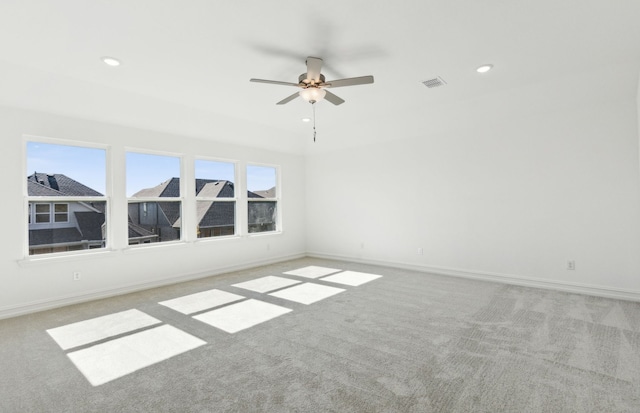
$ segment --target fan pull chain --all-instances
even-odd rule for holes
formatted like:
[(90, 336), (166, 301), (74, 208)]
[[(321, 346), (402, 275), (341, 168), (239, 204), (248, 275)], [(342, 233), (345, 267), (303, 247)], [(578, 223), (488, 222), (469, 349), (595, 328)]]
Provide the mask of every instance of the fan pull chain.
[(315, 107), (315, 103), (312, 104), (313, 112), (313, 140), (315, 144), (316, 138), (316, 124)]

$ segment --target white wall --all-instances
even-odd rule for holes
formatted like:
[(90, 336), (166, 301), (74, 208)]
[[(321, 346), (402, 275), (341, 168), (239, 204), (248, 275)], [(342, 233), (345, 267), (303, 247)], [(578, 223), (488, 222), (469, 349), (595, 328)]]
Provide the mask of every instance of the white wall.
[[(174, 281), (184, 277), (206, 276), (230, 269), (246, 267), (302, 255), (305, 251), (304, 210), (305, 206), (304, 161), (302, 156), (282, 153), (125, 127), (5, 107), (0, 107), (0, 134), (3, 143), (2, 164), (3, 202), (0, 209), (3, 220), (3, 239), (0, 253), (0, 317), (6, 316), (141, 287)], [(24, 134), (109, 145), (115, 166), (113, 173), (115, 188), (111, 204), (113, 222), (126, 222), (126, 199), (124, 193), (124, 167), (124, 147), (132, 147), (184, 154), (188, 157), (205, 156), (280, 165), (282, 198), (279, 206), (283, 212), (283, 232), (278, 234), (247, 236), (231, 239), (219, 239), (173, 245), (161, 245), (139, 248), (128, 248), (126, 244), (126, 224), (114, 226), (113, 236), (119, 239), (113, 251), (58, 259), (24, 260), (24, 207), (23, 184), (26, 175), (23, 162), (23, 138)], [(211, 131), (214, 140), (216, 134), (224, 134), (226, 140), (237, 131), (228, 129)], [(81, 271), (81, 281), (72, 281), (73, 271)], [(269, 139), (269, 130), (262, 130), (265, 139)]]
[[(635, 80), (611, 76), (607, 73), (591, 73), (487, 96), (481, 100), (458, 103), (458, 122), (451, 122), (449, 130), (429, 132), (430, 119), (438, 110), (424, 112), (425, 132), (414, 137), (337, 152), (312, 155), (307, 158), (307, 242), (309, 254), (386, 263), (437, 272), (640, 299), (640, 192), (636, 95)], [(567, 260), (576, 260), (576, 271), (567, 271)], [(417, 248), (424, 248), (424, 255), (417, 255)]]
[[(626, 90), (630, 82), (637, 86), (637, 70), (631, 82), (617, 70), (612, 73), (592, 73), (500, 93), (446, 107), (423, 111), (425, 129), (391, 141), (337, 151), (301, 156), (230, 144), (230, 135), (246, 133), (248, 126), (211, 128), (212, 141), (0, 106), (0, 134), (3, 143), (2, 168), (3, 200), (0, 207), (4, 231), (0, 259), (0, 317), (137, 288), (279, 260), (307, 253), (403, 266), (465, 276), (475, 276), (563, 288), (640, 299), (640, 187), (637, 88)], [(115, 162), (124, 163), (124, 146), (282, 165), (284, 233), (132, 250), (121, 244), (113, 251), (98, 255), (33, 262), (23, 260), (24, 212), (22, 147), (24, 134), (110, 145)], [(114, 193), (112, 219), (127, 217), (125, 195)], [(124, 182), (124, 170), (115, 168), (114, 181)], [(576, 271), (566, 271), (566, 260), (576, 260)], [(126, 241), (124, 225), (113, 234)], [(83, 273), (81, 281), (72, 281), (74, 270)], [(278, 132), (260, 130), (266, 140)], [(341, 139), (324, 133), (322, 139)], [(225, 143), (217, 142), (217, 135), (224, 136)]]

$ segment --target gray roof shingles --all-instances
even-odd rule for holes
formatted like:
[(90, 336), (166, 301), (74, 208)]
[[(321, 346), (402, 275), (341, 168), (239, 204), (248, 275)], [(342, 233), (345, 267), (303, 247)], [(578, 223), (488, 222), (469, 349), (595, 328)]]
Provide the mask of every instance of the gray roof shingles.
[(48, 229), (29, 230), (29, 245), (32, 246), (79, 242), (83, 240), (83, 238), (79, 231), (74, 227), (70, 228)]
[[(39, 173), (35, 172), (35, 173), (27, 177), (28, 182), (31, 182), (58, 192), (57, 196), (102, 196), (104, 195), (86, 186), (75, 180), (70, 178), (63, 174), (53, 174)], [(29, 184), (28, 190), (37, 190), (35, 186)], [(30, 192), (29, 192), (29, 196), (39, 196)], [(51, 193), (45, 195), (48, 196), (56, 196)]]
[(102, 226), (105, 221), (105, 217), (103, 213), (99, 213), (87, 211), (85, 212), (74, 212), (81, 235), (86, 240), (102, 240)]
[[(199, 226), (204, 228), (209, 227), (226, 226), (235, 225), (235, 210), (234, 203), (220, 202), (214, 202), (198, 201), (198, 214)], [(221, 198), (232, 198), (234, 195), (235, 187), (232, 182), (225, 180), (201, 179), (196, 179), (196, 197)], [(169, 179), (154, 187), (141, 190), (135, 193), (132, 197), (180, 197), (180, 179), (175, 177)], [(180, 217), (181, 213), (179, 203), (171, 202), (159, 202), (158, 205), (173, 227), (180, 227), (182, 222)], [(248, 191), (249, 197), (256, 198), (262, 197)]]
[[(102, 238), (101, 226), (104, 222), (104, 214), (95, 212), (75, 212), (80, 231), (74, 228), (68, 228), (52, 230), (30, 230), (30, 245), (37, 245), (62, 242), (69, 242), (80, 241), (84, 239), (97, 240)], [(34, 173), (28, 177), (28, 192), (30, 196), (103, 196), (100, 193), (62, 174), (54, 174)], [(212, 202), (199, 201), (198, 212), (199, 224), (202, 228), (235, 225), (235, 207), (233, 202)], [(230, 198), (234, 196), (235, 187), (232, 182), (225, 180), (196, 179), (196, 195), (200, 197)], [(135, 193), (132, 197), (180, 197), (180, 179), (173, 177), (154, 187), (143, 189)], [(272, 221), (275, 211), (275, 203), (265, 202), (251, 208), (249, 223)], [(162, 202), (158, 204), (167, 218), (175, 226), (180, 226), (180, 204), (175, 202)], [(154, 236), (155, 234), (129, 221), (129, 238)], [(247, 191), (247, 197), (252, 198), (260, 198), (271, 197), (275, 192), (275, 188), (263, 191)]]

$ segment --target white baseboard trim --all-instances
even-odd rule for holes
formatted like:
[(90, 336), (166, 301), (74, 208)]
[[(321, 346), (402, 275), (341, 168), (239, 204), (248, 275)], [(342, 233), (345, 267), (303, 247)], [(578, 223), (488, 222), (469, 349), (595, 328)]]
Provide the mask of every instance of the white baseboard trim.
[(515, 275), (455, 269), (450, 268), (420, 265), (391, 261), (387, 261), (317, 252), (307, 252), (308, 257), (345, 261), (412, 270), (420, 272), (502, 283), (507, 284), (554, 290), (587, 295), (633, 301), (640, 301), (640, 291), (634, 290), (618, 289), (601, 286), (576, 283), (560, 282), (552, 280), (539, 279)]
[(193, 273), (141, 283), (135, 283), (124, 285), (114, 288), (84, 292), (80, 294), (70, 295), (35, 301), (29, 303), (12, 306), (0, 307), (0, 319), (4, 319), (79, 303), (91, 301), (149, 289), (218, 275), (231, 272), (249, 269), (265, 265), (277, 263), (306, 257), (305, 252), (291, 255), (277, 257), (264, 260), (260, 260), (209, 270), (204, 270)]

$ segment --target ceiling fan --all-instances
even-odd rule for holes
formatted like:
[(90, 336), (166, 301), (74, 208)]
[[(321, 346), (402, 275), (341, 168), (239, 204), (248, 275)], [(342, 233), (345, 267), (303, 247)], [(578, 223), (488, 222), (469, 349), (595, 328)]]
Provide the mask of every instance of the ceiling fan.
[(276, 103), (279, 105), (285, 104), (300, 96), (309, 103), (313, 104), (320, 100), (325, 99), (335, 105), (339, 105), (345, 102), (344, 100), (326, 89), (339, 87), (350, 86), (365, 84), (370, 84), (374, 82), (373, 75), (341, 79), (325, 82), (325, 77), (321, 72), (323, 61), (321, 58), (313, 57), (307, 57), (306, 62), (307, 72), (300, 75), (297, 83), (258, 79), (253, 78), (249, 81), (255, 82), (298, 87), (303, 89)]

